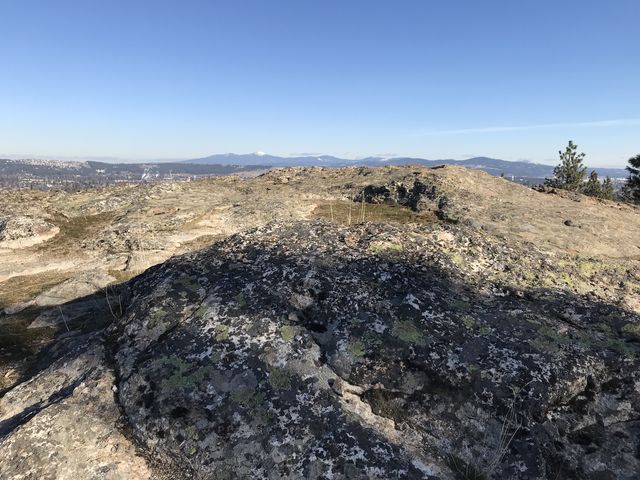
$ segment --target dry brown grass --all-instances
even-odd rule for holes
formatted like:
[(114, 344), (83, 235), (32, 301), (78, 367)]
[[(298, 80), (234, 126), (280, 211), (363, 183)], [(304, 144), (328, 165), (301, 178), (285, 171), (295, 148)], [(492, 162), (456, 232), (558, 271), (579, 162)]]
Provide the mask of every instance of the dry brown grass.
[(32, 275), (17, 276), (0, 283), (0, 308), (1, 308), (29, 301), (48, 289), (67, 280), (72, 276), (72, 272), (62, 272), (53, 270)]
[(224, 238), (224, 235), (204, 235), (196, 238), (191, 241), (183, 242), (180, 248), (180, 251), (194, 251), (199, 249), (204, 248), (210, 245), (216, 241)]
[(38, 245), (36, 251), (44, 251), (47, 255), (64, 254), (79, 250), (79, 243), (85, 240), (99, 237), (100, 231), (111, 223), (114, 217), (113, 213), (102, 213), (94, 215), (78, 216), (67, 218), (63, 216), (58, 216), (54, 219), (53, 223), (60, 228), (60, 232), (50, 240)]

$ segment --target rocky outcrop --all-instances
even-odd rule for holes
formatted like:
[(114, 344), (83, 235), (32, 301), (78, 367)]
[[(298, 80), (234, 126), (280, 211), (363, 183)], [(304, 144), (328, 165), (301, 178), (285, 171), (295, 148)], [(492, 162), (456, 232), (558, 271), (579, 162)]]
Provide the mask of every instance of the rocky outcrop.
[[(500, 478), (633, 479), (640, 470), (640, 345), (634, 333), (640, 326), (640, 317), (604, 301), (542, 285), (523, 289), (520, 269), (505, 267), (511, 255), (531, 264), (543, 265), (546, 259), (532, 247), (528, 252), (456, 228), (374, 225), (351, 227), (302, 222), (272, 225), (232, 237), (198, 253), (180, 257), (150, 271), (134, 283), (128, 314), (111, 328), (120, 403), (137, 440), (170, 463), (179, 464), (201, 478)], [(551, 267), (549, 274), (561, 276), (563, 269)]]
[(434, 211), (439, 219), (454, 222), (458, 222), (458, 217), (454, 211), (452, 199), (439, 190), (435, 183), (427, 182), (423, 179), (416, 179), (410, 184), (395, 181), (382, 185), (367, 185), (354, 198), (354, 202), (363, 202), (377, 204), (401, 205), (407, 207), (416, 212)]
[(43, 219), (18, 215), (0, 218), (0, 249), (4, 248), (9, 249), (22, 248), (37, 244), (47, 240), (53, 237), (59, 232), (59, 228), (44, 220)]

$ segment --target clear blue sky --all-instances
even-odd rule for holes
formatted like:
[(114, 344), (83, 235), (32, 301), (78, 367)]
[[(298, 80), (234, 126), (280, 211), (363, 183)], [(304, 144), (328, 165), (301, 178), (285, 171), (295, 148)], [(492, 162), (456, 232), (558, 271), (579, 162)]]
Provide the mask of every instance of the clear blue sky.
[(213, 153), (264, 151), (275, 154), (326, 153), (354, 157), (368, 155), (411, 155), (429, 158), (460, 158), (477, 155), (555, 163), (558, 150), (571, 138), (587, 153), (587, 163), (593, 166), (623, 165), (630, 156), (640, 153), (640, 1), (636, 0), (412, 0), (226, 0), (222, 1), (100, 0), (64, 1), (0, 0), (0, 154), (64, 157), (103, 156), (127, 158), (185, 158)]

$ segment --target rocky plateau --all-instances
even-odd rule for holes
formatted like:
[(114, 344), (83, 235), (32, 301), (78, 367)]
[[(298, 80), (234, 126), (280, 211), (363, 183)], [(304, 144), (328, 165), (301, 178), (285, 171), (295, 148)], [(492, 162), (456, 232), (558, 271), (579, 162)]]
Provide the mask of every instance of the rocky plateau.
[(550, 189), (534, 190), (479, 171), (455, 167), (388, 166), (332, 169), (313, 167), (277, 168), (254, 178), (221, 177), (193, 182), (126, 185), (75, 192), (3, 191), (0, 210), (0, 479), (409, 479), (628, 480), (640, 478), (640, 211), (637, 207)]

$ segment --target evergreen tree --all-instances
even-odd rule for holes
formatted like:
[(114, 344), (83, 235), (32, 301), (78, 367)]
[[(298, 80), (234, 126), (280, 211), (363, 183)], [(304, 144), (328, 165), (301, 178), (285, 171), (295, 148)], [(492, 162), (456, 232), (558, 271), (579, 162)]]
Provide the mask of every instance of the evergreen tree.
[(586, 174), (587, 167), (582, 164), (585, 154), (583, 153), (577, 153), (577, 145), (570, 141), (564, 152), (559, 151), (560, 159), (560, 164), (554, 168), (554, 179), (545, 179), (545, 185), (568, 190), (576, 191), (581, 187)]
[(602, 197), (602, 188), (596, 171), (592, 170), (589, 176), (588, 180), (584, 186), (581, 190), (582, 193), (586, 195), (599, 198)]
[(628, 160), (629, 166), (625, 167), (630, 173), (625, 186), (631, 198), (631, 200), (637, 202), (635, 203), (640, 203), (640, 155), (637, 155)]
[(608, 176), (607, 176), (604, 181), (601, 188), (602, 191), (601, 198), (608, 200), (613, 200), (614, 196), (614, 188), (613, 183), (610, 177)]

